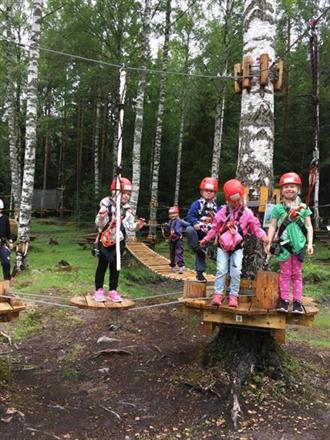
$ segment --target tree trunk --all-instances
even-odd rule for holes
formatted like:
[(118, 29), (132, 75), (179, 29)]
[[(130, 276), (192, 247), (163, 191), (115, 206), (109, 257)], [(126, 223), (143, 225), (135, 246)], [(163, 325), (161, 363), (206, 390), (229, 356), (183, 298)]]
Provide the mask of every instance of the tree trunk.
[(12, 21), (12, 10), (9, 1), (5, 17), (6, 37), (8, 41), (6, 43), (6, 58), (7, 66), (6, 71), (7, 93), (6, 110), (8, 122), (8, 138), (10, 162), (11, 182), (11, 191), (12, 197), (11, 204), (11, 209), (15, 212), (18, 210), (20, 203), (21, 183), (19, 167), (19, 161), (17, 145), (17, 138), (16, 133), (18, 129), (15, 100), (15, 92), (14, 83), (15, 85), (13, 62), (14, 64), (13, 51), (13, 45), (10, 41), (13, 39), (11, 23)]
[[(254, 0), (246, 0), (244, 6), (244, 14), (243, 57), (250, 56), (252, 60), (252, 82), (250, 90), (243, 89), (242, 97), (237, 176), (250, 190), (250, 200), (257, 201), (259, 197), (259, 189), (261, 185), (270, 186), (273, 176), (274, 109), (274, 101), (273, 84), (269, 81), (265, 87), (261, 87), (259, 81), (260, 71), (259, 64), (260, 54), (268, 53), (271, 65), (274, 61), (275, 17), (275, 0), (267, 2), (261, 2)], [(226, 360), (225, 364), (231, 380), (229, 390), (232, 419), (235, 429), (238, 425), (238, 420), (241, 414), (241, 408), (239, 402), (240, 391), (243, 384), (255, 370), (259, 370), (276, 378), (285, 376), (277, 346), (270, 333), (231, 327), (220, 330), (216, 345)], [(257, 243), (251, 236), (245, 238), (244, 256), (242, 276), (253, 278), (257, 270), (261, 270), (264, 256), (262, 245)]]
[(39, 60), (43, 0), (34, 0), (33, 5), (33, 19), (30, 43), (30, 49), (28, 69), (27, 88), (27, 105), (26, 128), (26, 141), (23, 180), (18, 231), (18, 244), (16, 264), (17, 271), (23, 269), (25, 266), (27, 247), (29, 240), (30, 224), (31, 220), (32, 202), (34, 186), (36, 143), (37, 113), (37, 105), (38, 91), (37, 87)]
[(80, 197), (82, 166), (82, 157), (83, 141), (84, 113), (84, 109), (83, 100), (81, 97), (79, 101), (78, 116), (78, 120), (77, 127), (78, 131), (77, 144), (77, 150), (76, 173), (76, 215), (79, 222), (80, 216)]
[(95, 200), (96, 202), (99, 198), (99, 186), (100, 182), (99, 159), (99, 149), (100, 127), (100, 103), (98, 98), (97, 97), (95, 116), (95, 122), (94, 145), (94, 194)]
[[(253, 76), (250, 90), (244, 89), (242, 93), (237, 172), (237, 177), (243, 184), (249, 188), (249, 200), (257, 202), (259, 198), (259, 189), (261, 185), (271, 186), (273, 178), (274, 113), (274, 89), (270, 79), (265, 87), (261, 87), (259, 81), (260, 69), (259, 65), (260, 55), (265, 53), (269, 55), (269, 62), (270, 66), (275, 60), (275, 0), (265, 3), (260, 3), (255, 0), (247, 0), (244, 5), (243, 44), (243, 57), (251, 56), (252, 60), (251, 72)], [(264, 256), (262, 243), (253, 238), (247, 237), (242, 276), (254, 277), (257, 270), (262, 268)], [(256, 250), (250, 254), (249, 249)]]
[(45, 138), (44, 149), (44, 153), (43, 176), (43, 180), (41, 200), (41, 209), (45, 208), (44, 207), (45, 198), (45, 194), (47, 187), (47, 180), (48, 164), (50, 144), (50, 127), (51, 105), (51, 94), (52, 94), (50, 85), (49, 87), (48, 85), (47, 96), (46, 114), (47, 120), (47, 128)]
[(133, 212), (136, 213), (137, 209), (140, 187), (141, 165), (141, 148), (143, 125), (144, 101), (146, 77), (147, 58), (149, 51), (150, 21), (150, 10), (151, 0), (145, 0), (145, 6), (143, 20), (143, 26), (141, 60), (139, 75), (139, 79), (136, 100), (136, 109), (135, 122), (133, 146), (132, 159), (132, 180), (133, 188), (130, 202)]
[[(215, 127), (213, 149), (212, 161), (211, 168), (211, 176), (219, 180), (219, 172), (221, 151), (222, 143), (224, 119), (225, 107), (225, 86), (224, 82), (221, 82), (221, 89), (216, 108)], [(227, 0), (226, 3), (224, 19), (223, 51), (223, 65), (220, 69), (222, 76), (226, 76), (228, 68), (229, 44), (230, 22), (233, 9), (233, 0)]]
[(157, 116), (155, 141), (154, 146), (153, 167), (151, 189), (150, 212), (149, 221), (150, 225), (148, 238), (152, 240), (156, 239), (157, 210), (158, 206), (158, 194), (159, 174), (160, 164), (161, 146), (163, 123), (164, 112), (165, 92), (167, 75), (167, 71), (169, 55), (170, 24), (171, 6), (171, 0), (167, 0), (166, 5), (166, 19), (163, 52), (163, 56), (161, 74), (160, 83), (159, 102)]

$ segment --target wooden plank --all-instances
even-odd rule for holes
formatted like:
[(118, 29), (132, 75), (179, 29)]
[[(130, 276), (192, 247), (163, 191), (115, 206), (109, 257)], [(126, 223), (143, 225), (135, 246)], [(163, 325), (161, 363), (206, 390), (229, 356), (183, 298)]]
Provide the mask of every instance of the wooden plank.
[(313, 327), (315, 326), (314, 321), (314, 315), (312, 316), (307, 316), (306, 314), (302, 315), (294, 314), (290, 314), (286, 315), (286, 320), (287, 324), (293, 325), (297, 325), (309, 327)]
[(95, 310), (116, 309), (127, 309), (132, 307), (135, 305), (134, 301), (128, 298), (123, 298), (122, 302), (118, 303), (108, 300), (103, 302), (99, 302), (95, 301), (91, 295), (84, 295), (86, 296), (74, 297), (70, 299), (70, 304), (74, 305), (80, 308), (87, 308)]
[(213, 322), (203, 321), (202, 324), (202, 333), (204, 336), (208, 336), (214, 333), (215, 328), (215, 324)]
[(11, 305), (7, 302), (0, 302), (0, 314), (5, 314), (12, 313), (13, 311), (13, 309)]
[(197, 298), (206, 297), (206, 283), (202, 283), (194, 280), (187, 280), (184, 282), (183, 297), (186, 298)]
[(229, 324), (245, 326), (257, 327), (266, 328), (285, 329), (286, 323), (285, 316), (277, 315), (265, 315), (246, 316), (242, 314), (237, 313), (233, 314), (221, 313), (207, 311), (203, 311), (202, 316), (202, 320), (217, 323)]
[[(264, 186), (262, 186), (260, 187), (259, 198), (259, 203), (258, 212), (265, 212), (266, 205), (268, 201), (268, 187)], [(267, 81), (268, 83), (268, 78)]]
[(277, 306), (279, 297), (279, 274), (275, 272), (261, 271), (257, 272), (256, 283), (256, 293), (252, 300), (253, 307), (261, 309), (275, 310)]

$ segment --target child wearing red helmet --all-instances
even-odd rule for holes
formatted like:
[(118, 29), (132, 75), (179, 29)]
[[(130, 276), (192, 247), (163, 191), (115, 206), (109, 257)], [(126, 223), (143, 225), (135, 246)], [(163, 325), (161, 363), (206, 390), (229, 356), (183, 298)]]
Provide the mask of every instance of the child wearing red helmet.
[[(103, 287), (106, 270), (109, 268), (109, 288), (108, 299), (114, 302), (122, 302), (122, 297), (118, 294), (117, 289), (119, 278), (119, 272), (116, 266), (116, 203), (114, 198), (116, 189), (116, 179), (113, 179), (110, 188), (112, 196), (108, 196), (102, 199), (100, 203), (100, 209), (96, 217), (95, 222), (99, 232), (97, 240), (97, 248), (98, 264), (95, 275), (95, 288), (94, 297), (95, 301), (102, 302), (106, 300)], [(140, 230), (145, 224), (145, 219), (140, 219), (136, 222), (133, 214), (128, 203), (131, 195), (132, 188), (132, 184), (129, 179), (122, 177), (120, 180), (121, 202), (121, 225), (119, 237), (121, 254), (124, 248), (126, 231), (133, 231)]]
[(299, 195), (302, 182), (299, 175), (293, 172), (289, 172), (282, 175), (279, 182), (281, 188), (282, 202), (274, 207), (271, 214), (272, 219), (268, 232), (269, 243), (266, 249), (270, 254), (272, 240), (277, 242), (275, 254), (280, 263), (280, 278), (279, 282), (280, 292), (280, 299), (277, 311), (288, 313), (289, 308), (289, 299), (290, 287), (291, 281), (293, 286), (293, 305), (292, 312), (299, 314), (305, 313), (302, 306), (302, 269), (305, 252), (306, 242), (308, 255), (313, 255), (313, 230), (311, 220), (311, 209), (302, 203)]
[(212, 301), (213, 305), (219, 306), (222, 302), (224, 297), (225, 282), (228, 271), (228, 264), (230, 260), (230, 285), (229, 306), (235, 308), (238, 306), (238, 302), (243, 254), (244, 237), (248, 231), (264, 242), (268, 243), (266, 232), (262, 229), (259, 221), (254, 215), (252, 211), (245, 206), (243, 197), (244, 195), (244, 189), (241, 183), (235, 179), (231, 179), (224, 184), (224, 192), (227, 204), (222, 207), (217, 213), (213, 221), (211, 229), (200, 243), (203, 247), (210, 241), (216, 239), (218, 247), (217, 252), (217, 268), (215, 284), (215, 289)]
[(203, 274), (205, 270), (206, 266), (205, 260), (206, 256), (206, 250), (201, 248), (199, 241), (204, 238), (211, 226), (213, 218), (218, 209), (215, 198), (218, 190), (218, 181), (212, 177), (204, 177), (199, 186), (201, 197), (192, 203), (187, 214), (187, 220), (191, 226), (187, 227), (185, 232), (189, 245), (196, 255), (195, 263), (196, 275), (196, 279), (202, 282), (206, 282), (206, 279)]
[(169, 237), (170, 259), (170, 265), (172, 272), (176, 272), (176, 265), (178, 266), (180, 274), (183, 274), (185, 266), (184, 260), (183, 233), (189, 225), (189, 223), (179, 217), (179, 206), (171, 206), (168, 211), (169, 218), (169, 222), (164, 224), (167, 229), (169, 233)]

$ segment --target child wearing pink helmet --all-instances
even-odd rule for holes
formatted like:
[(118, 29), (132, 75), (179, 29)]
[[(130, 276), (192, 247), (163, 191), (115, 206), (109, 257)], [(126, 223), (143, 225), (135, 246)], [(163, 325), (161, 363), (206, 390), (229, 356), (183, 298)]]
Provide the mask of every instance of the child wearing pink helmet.
[(254, 215), (252, 211), (245, 206), (244, 201), (244, 189), (240, 181), (236, 179), (231, 179), (225, 183), (223, 188), (227, 204), (222, 207), (217, 213), (213, 221), (211, 229), (200, 243), (202, 247), (211, 241), (216, 240), (218, 246), (217, 251), (217, 268), (215, 284), (215, 290), (213, 296), (212, 304), (218, 306), (222, 303), (224, 296), (225, 282), (228, 271), (228, 267), (229, 261), (230, 285), (229, 306), (235, 308), (238, 306), (238, 300), (240, 285), (243, 251), (244, 237), (248, 231), (264, 242), (268, 243), (266, 232), (262, 229), (259, 221)]
[(302, 183), (299, 175), (294, 172), (287, 172), (280, 177), (279, 184), (281, 188), (282, 201), (274, 207), (271, 214), (272, 218), (268, 233), (269, 243), (266, 249), (270, 254), (272, 240), (277, 242), (275, 254), (280, 264), (280, 278), (279, 282), (280, 292), (280, 299), (277, 311), (287, 313), (289, 309), (289, 303), (290, 285), (292, 282), (293, 290), (293, 303), (292, 312), (298, 314), (304, 313), (302, 302), (302, 269), (306, 246), (308, 255), (313, 255), (313, 229), (311, 221), (311, 209), (302, 203), (299, 195)]
[[(116, 250), (116, 203), (114, 198), (116, 189), (116, 181), (114, 178), (110, 187), (112, 195), (102, 199), (100, 203), (100, 208), (96, 216), (95, 223), (98, 228), (97, 249), (98, 263), (95, 275), (95, 287), (94, 300), (100, 302), (106, 301), (106, 299), (103, 287), (106, 270), (109, 268), (109, 288), (108, 299), (114, 302), (122, 302), (122, 297), (117, 293), (117, 288), (119, 280), (119, 272), (116, 266), (117, 257)], [(122, 177), (120, 180), (121, 202), (120, 211), (121, 209), (121, 225), (119, 237), (120, 243), (120, 252), (122, 253), (125, 243), (126, 230), (131, 231), (139, 230), (146, 224), (144, 219), (135, 220), (129, 204), (132, 188), (132, 184), (129, 179)]]

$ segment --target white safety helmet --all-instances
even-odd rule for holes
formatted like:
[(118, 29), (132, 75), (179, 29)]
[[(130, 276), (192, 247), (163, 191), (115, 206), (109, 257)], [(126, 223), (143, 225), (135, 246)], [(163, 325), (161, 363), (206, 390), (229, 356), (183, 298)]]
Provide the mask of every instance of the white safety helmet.
[(0, 199), (0, 209), (4, 209), (4, 204), (2, 199)]

